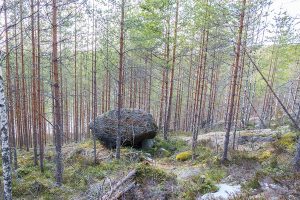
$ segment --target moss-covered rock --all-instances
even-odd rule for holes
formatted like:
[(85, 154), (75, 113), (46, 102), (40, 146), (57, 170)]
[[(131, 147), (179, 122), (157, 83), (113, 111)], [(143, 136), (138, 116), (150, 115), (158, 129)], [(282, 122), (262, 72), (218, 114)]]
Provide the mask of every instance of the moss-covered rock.
[(184, 151), (186, 152), (182, 152), (176, 155), (176, 160), (181, 161), (185, 161), (191, 158), (192, 156), (192, 152), (190, 151)]

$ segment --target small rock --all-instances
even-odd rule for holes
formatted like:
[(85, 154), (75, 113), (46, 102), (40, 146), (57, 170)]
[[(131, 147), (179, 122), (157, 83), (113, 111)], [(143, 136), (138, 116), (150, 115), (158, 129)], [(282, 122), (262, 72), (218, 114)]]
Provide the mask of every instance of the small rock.
[(145, 162), (153, 163), (153, 161), (152, 157), (150, 153), (144, 153), (141, 158), (142, 161), (147, 161)]
[(153, 148), (154, 144), (154, 139), (146, 139), (142, 141), (142, 148), (144, 149), (148, 149)]
[(152, 158), (152, 155), (149, 153), (144, 153), (144, 156), (147, 157)]
[(293, 195), (289, 195), (288, 198), (290, 200), (298, 200), (296, 199), (298, 198)]
[(199, 200), (203, 200), (218, 199), (228, 199), (233, 196), (240, 193), (241, 191), (241, 186), (239, 185), (235, 185), (221, 184), (217, 184), (216, 186), (220, 189), (216, 192), (212, 193), (208, 193), (197, 199)]
[(163, 148), (159, 148), (156, 153), (158, 157), (162, 157), (161, 158), (163, 157), (167, 157), (171, 155), (171, 153), (167, 150)]
[[(175, 175), (176, 174), (178, 179), (181, 180), (187, 180), (198, 175), (201, 171), (199, 167), (186, 167), (184, 168), (180, 168), (174, 171)], [(201, 176), (200, 178), (201, 180), (199, 181), (203, 181), (205, 180), (205, 176)]]

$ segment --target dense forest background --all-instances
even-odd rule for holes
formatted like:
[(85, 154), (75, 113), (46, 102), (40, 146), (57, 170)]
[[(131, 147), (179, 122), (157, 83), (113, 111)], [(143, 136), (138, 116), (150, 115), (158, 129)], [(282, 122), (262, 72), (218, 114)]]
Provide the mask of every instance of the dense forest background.
[[(203, 102), (203, 117), (202, 122), (205, 127), (211, 127), (225, 119), (233, 63), (235, 58), (234, 52), (238, 28), (240, 7), (239, 2), (214, 1), (194, 2), (190, 1), (182, 2), (160, 1), (148, 1), (139, 2), (131, 1), (125, 3), (124, 66), (123, 85), (124, 107), (144, 109), (152, 113), (160, 127), (164, 126), (166, 106), (170, 100), (170, 86), (172, 85), (170, 121), (169, 127), (173, 130), (191, 130), (197, 88), (197, 81), (203, 79), (203, 92), (200, 86)], [(100, 114), (117, 107), (119, 50), (120, 3), (116, 2), (71, 1), (73, 2), (59, 2), (58, 28), (59, 74), (61, 81), (61, 100), (65, 142), (81, 140), (90, 136), (88, 125), (94, 113)], [(9, 70), (4, 68), (9, 95), (10, 115), (15, 125), (17, 147), (24, 148), (32, 146), (32, 134), (33, 125), (43, 130), (43, 138), (51, 140), (53, 118), (52, 114), (53, 100), (51, 92), (52, 77), (50, 4), (48, 2), (6, 1), (7, 18)], [(298, 100), (297, 95), (299, 75), (299, 53), (297, 32), (295, 28), (296, 20), (289, 16), (284, 12), (276, 13), (273, 21), (268, 19), (270, 1), (254, 1), (247, 4), (242, 42), (242, 55), (238, 96), (237, 117), (237, 126), (248, 126), (250, 118), (266, 115), (261, 117), (269, 122), (276, 117), (282, 117), (283, 112), (275, 99), (268, 92), (267, 86), (255, 69), (245, 53), (246, 49), (271, 83), (276, 92), (293, 114), (298, 115)], [(179, 6), (178, 12), (177, 27), (174, 27), (177, 6)], [(203, 66), (203, 77), (199, 78), (198, 71)], [(2, 33), (2, 43), (4, 53), (5, 37)], [(41, 124), (35, 124), (36, 120), (41, 120)], [(266, 107), (265, 101), (271, 102)], [(271, 21), (275, 24), (266, 24)]]
[[(57, 123), (62, 134), (61, 143), (67, 144), (93, 138), (88, 125), (95, 117), (112, 109), (123, 108), (133, 108), (142, 109), (152, 114), (163, 136), (167, 140), (179, 131), (191, 132), (195, 141), (199, 134), (213, 130), (226, 129), (228, 133), (243, 129), (276, 127), (288, 123), (292, 124), (286, 110), (297, 124), (300, 119), (300, 77), (299, 60), (300, 56), (299, 35), (299, 19), (291, 17), (283, 9), (275, 14), (270, 8), (272, 1), (260, 0), (247, 1), (191, 0), (128, 0), (124, 1), (94, 0), (55, 1), (57, 12), (56, 18), (57, 24), (53, 24), (53, 2), (40, 0), (4, 0), (1, 4), (0, 33), (1, 63), (5, 83), (5, 93), (7, 97), (9, 138), (14, 168), (18, 168), (17, 151), (33, 149), (34, 157), (33, 162), (43, 170), (43, 156), (45, 147), (57, 144), (55, 134)], [(57, 60), (53, 55), (54, 25), (57, 29)], [(195, 150), (196, 142), (191, 147)], [(60, 109), (55, 109), (59, 103)]]

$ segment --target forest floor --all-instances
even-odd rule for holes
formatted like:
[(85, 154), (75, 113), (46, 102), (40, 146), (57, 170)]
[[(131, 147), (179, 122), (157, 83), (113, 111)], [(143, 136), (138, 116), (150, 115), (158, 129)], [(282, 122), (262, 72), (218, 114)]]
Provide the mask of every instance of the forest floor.
[[(97, 199), (111, 190), (118, 181), (135, 168), (137, 172), (134, 178), (135, 187), (123, 195), (126, 199), (237, 199), (300, 199), (300, 174), (293, 173), (292, 166), (292, 160), (295, 149), (297, 134), (286, 127), (280, 127), (274, 130), (268, 129), (237, 131), (236, 135), (235, 150), (230, 150), (229, 162), (224, 165), (220, 164), (220, 156), (222, 152), (224, 132), (211, 132), (199, 135), (195, 160), (191, 159), (190, 145), (192, 137), (190, 133), (172, 133), (169, 141), (164, 141), (160, 136), (156, 137), (154, 147), (149, 149), (121, 148), (122, 158), (118, 161), (113, 158), (114, 151), (108, 150), (97, 141), (97, 163), (94, 165), (93, 154), (93, 141), (89, 140), (79, 143), (66, 144), (63, 149), (64, 159), (64, 179), (63, 186), (59, 188), (55, 186), (54, 175), (55, 170), (54, 157), (54, 147), (50, 146), (45, 151), (45, 170), (42, 174), (37, 166), (33, 166), (33, 152), (19, 151), (19, 168), (14, 175), (13, 190), (14, 199)], [(230, 147), (233, 145), (233, 134), (231, 134)]]

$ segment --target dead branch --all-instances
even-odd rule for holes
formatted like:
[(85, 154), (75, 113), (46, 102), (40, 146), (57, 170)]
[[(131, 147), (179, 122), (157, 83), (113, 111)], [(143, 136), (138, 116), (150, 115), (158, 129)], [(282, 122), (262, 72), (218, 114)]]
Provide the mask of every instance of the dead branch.
[(136, 175), (136, 171), (135, 169), (131, 171), (130, 171), (127, 176), (122, 179), (116, 183), (116, 185), (112, 187), (113, 188), (99, 199), (104, 200), (112, 199), (110, 198), (113, 193), (123, 184), (130, 179)]
[(282, 102), (278, 96), (275, 92), (272, 87), (267, 80), (257, 65), (247, 51), (248, 50), (245, 50), (246, 54), (255, 68), (261, 76), (268, 87), (273, 95), (277, 100), (279, 104), (280, 104), (282, 108), (294, 125), (299, 131), (300, 129), (300, 128), (298, 124), (295, 119), (291, 116), (287, 109)]
[(121, 196), (129, 191), (134, 187), (136, 183), (134, 182), (131, 183), (123, 190), (117, 192), (116, 195), (115, 195), (110, 199), (112, 200), (116, 200), (120, 198)]

